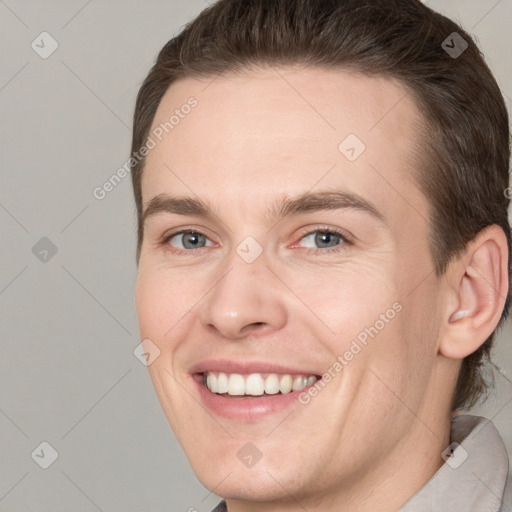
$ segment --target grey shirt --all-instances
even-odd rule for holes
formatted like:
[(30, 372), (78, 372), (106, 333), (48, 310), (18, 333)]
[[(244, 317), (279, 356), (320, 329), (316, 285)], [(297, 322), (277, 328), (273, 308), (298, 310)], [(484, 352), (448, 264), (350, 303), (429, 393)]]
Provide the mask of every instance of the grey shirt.
[[(451, 423), (450, 445), (451, 449), (444, 454), (445, 463), (420, 490), (401, 507), (398, 512), (512, 512), (512, 503), (503, 503), (504, 491), (508, 476), (508, 457), (502, 440), (491, 420), (480, 416), (462, 415), (453, 419)], [(211, 512), (228, 512), (224, 500)]]

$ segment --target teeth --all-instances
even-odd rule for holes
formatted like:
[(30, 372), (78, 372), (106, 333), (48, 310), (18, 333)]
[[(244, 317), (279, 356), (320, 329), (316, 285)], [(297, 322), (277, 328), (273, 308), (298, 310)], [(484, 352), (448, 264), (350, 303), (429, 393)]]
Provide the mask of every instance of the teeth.
[(301, 390), (306, 387), (307, 383), (307, 377), (302, 376), (298, 376), (293, 379), (292, 388), (292, 390), (295, 391)]
[(280, 392), (284, 394), (289, 393), (292, 389), (292, 384), (293, 380), (291, 375), (283, 375), (280, 380)]
[(207, 372), (206, 379), (203, 375), (203, 381), (208, 389), (213, 393), (222, 394), (226, 393), (232, 396), (241, 396), (246, 395), (253, 396), (274, 395), (279, 393), (286, 394), (292, 391), (298, 391), (315, 383), (318, 379), (313, 375), (305, 375), (293, 376), (289, 374), (278, 375), (274, 373), (268, 374), (263, 374), (255, 373), (248, 375), (219, 373)]
[[(250, 395), (257, 396), (261, 396), (264, 392), (266, 387), (262, 377), (258, 374), (250, 374), (245, 381), (245, 394)], [(241, 375), (240, 377), (243, 383), (243, 378)]]
[(220, 373), (217, 378), (217, 388), (214, 392), (222, 394), (223, 393), (227, 393), (229, 388), (228, 383), (228, 378), (226, 374), (224, 373)]
[(309, 377), (308, 377), (307, 381), (306, 386), (309, 386), (315, 383), (317, 379), (315, 378), (317, 377), (311, 376)]
[(245, 395), (245, 382), (243, 376), (239, 374), (230, 374), (228, 381), (228, 395)]
[(207, 387), (213, 392), (218, 393), (217, 378), (213, 373), (209, 373), (207, 377)]
[(275, 394), (279, 393), (280, 389), (280, 383), (279, 376), (276, 374), (269, 374), (265, 380), (265, 386), (264, 386), (266, 394)]

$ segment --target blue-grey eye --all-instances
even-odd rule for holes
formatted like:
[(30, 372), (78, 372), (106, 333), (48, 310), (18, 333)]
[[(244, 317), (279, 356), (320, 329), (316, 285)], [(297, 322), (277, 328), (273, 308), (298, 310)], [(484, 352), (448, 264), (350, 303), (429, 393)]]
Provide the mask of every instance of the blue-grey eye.
[(327, 248), (336, 246), (345, 241), (342, 236), (332, 232), (326, 231), (320, 231), (318, 230), (303, 237), (301, 241), (308, 241), (309, 238), (309, 244), (313, 243), (315, 245), (305, 245), (305, 247), (316, 248)]
[(169, 243), (173, 246), (179, 249), (195, 249), (204, 247), (208, 245), (212, 245), (206, 236), (200, 233), (192, 231), (178, 233), (170, 238)]

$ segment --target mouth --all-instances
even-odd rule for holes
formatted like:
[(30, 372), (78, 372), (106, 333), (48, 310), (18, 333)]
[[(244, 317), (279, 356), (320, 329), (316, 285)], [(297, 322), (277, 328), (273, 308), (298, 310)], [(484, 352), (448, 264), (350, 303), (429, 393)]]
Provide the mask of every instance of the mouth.
[(310, 371), (287, 368), (270, 364), (237, 364), (229, 362), (210, 361), (201, 363), (191, 369), (191, 376), (196, 386), (200, 401), (209, 412), (222, 417), (247, 423), (252, 423), (263, 420), (267, 416), (290, 408), (299, 404), (299, 397), (311, 387), (317, 385), (321, 380), (322, 376)]

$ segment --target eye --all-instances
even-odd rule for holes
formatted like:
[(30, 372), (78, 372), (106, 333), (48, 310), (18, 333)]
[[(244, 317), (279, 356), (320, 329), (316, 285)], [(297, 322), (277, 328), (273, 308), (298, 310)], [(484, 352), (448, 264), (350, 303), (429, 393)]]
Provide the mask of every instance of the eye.
[(197, 249), (213, 245), (211, 241), (203, 234), (195, 231), (184, 231), (171, 235), (167, 239), (167, 243), (178, 250)]
[(310, 252), (316, 253), (336, 251), (340, 251), (344, 249), (346, 245), (350, 245), (351, 243), (348, 236), (343, 233), (342, 232), (332, 228), (318, 228), (315, 230), (309, 232), (302, 236), (297, 245), (307, 249), (313, 249)]
[(341, 236), (331, 232), (323, 231), (316, 231), (302, 238), (302, 242), (306, 242), (310, 245), (305, 245), (305, 247), (311, 247), (320, 248), (333, 247), (337, 245), (342, 241)]

